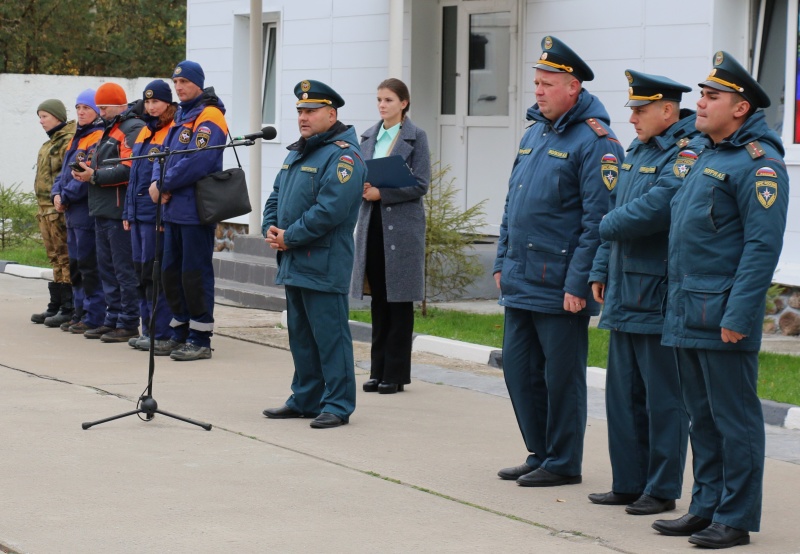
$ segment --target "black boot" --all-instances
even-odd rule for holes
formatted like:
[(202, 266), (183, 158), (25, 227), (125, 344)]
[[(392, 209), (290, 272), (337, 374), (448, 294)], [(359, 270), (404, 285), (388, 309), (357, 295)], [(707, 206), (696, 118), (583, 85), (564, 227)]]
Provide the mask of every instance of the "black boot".
[(45, 319), (49, 317), (55, 316), (58, 312), (61, 305), (61, 295), (62, 289), (60, 288), (60, 284), (53, 282), (48, 282), (48, 288), (50, 296), (50, 300), (44, 313), (32, 314), (31, 319), (32, 323), (40, 324), (44, 323)]
[(74, 313), (72, 290), (71, 284), (67, 283), (60, 283), (59, 286), (61, 290), (61, 304), (58, 313), (44, 320), (44, 325), (48, 327), (59, 327), (64, 323), (70, 321)]

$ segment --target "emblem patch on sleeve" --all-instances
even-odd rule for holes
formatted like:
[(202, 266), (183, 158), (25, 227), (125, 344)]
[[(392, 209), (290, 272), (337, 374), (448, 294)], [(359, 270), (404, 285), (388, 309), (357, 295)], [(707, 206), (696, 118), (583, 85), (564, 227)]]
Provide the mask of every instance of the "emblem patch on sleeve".
[(777, 182), (773, 181), (758, 181), (755, 183), (756, 189), (756, 193), (759, 203), (765, 208), (770, 208), (774, 203), (778, 195), (778, 189)]
[(777, 174), (775, 170), (770, 167), (766, 166), (757, 170), (756, 177), (765, 177), (775, 179), (777, 178)]
[(200, 126), (197, 130), (195, 137), (195, 143), (197, 148), (203, 148), (208, 146), (210, 139), (211, 129), (205, 126)]
[(352, 165), (354, 165), (354, 161), (352, 157), (347, 155), (343, 155), (338, 159), (342, 162)]
[(353, 171), (353, 166), (343, 162), (339, 162), (337, 168), (337, 176), (339, 180), (342, 184), (346, 183), (351, 178)]
[(602, 157), (601, 166), (601, 173), (603, 182), (609, 191), (615, 188), (618, 177), (618, 160), (613, 154), (608, 153)]
[(673, 168), (674, 175), (682, 179), (686, 177), (694, 164), (697, 161), (698, 155), (691, 150), (684, 150), (679, 153)]
[(191, 131), (187, 128), (183, 128), (180, 132), (178, 139), (180, 143), (184, 144), (188, 144), (190, 142), (191, 138)]

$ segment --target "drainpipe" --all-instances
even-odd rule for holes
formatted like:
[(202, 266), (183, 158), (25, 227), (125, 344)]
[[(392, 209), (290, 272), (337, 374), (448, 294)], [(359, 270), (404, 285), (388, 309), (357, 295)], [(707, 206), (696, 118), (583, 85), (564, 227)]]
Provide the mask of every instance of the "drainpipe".
[[(249, 132), (258, 132), (262, 126), (262, 85), (261, 81), (263, 61), (263, 47), (262, 0), (250, 0), (250, 66), (249, 71), (250, 79), (249, 102)], [(262, 144), (261, 139), (256, 139), (255, 144), (249, 148), (249, 162), (248, 186), (250, 201), (252, 208), (248, 221), (249, 225), (249, 235), (261, 235), (261, 216), (263, 207), (261, 196), (261, 162)]]
[(389, 15), (389, 44), (388, 77), (403, 79), (402, 69), (403, 53), (403, 34), (404, 0), (390, 0)]

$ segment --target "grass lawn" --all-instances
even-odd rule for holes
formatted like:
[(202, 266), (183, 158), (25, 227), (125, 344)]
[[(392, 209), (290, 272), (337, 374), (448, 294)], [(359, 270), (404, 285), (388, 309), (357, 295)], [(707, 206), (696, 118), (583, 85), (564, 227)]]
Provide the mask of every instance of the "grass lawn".
[(39, 267), (50, 267), (44, 246), (41, 242), (34, 241), (30, 241), (23, 245), (15, 247), (7, 248), (0, 250), (0, 260), (13, 261), (23, 265)]
[[(419, 310), (415, 310), (415, 332), (498, 348), (502, 349), (503, 325), (503, 314), (476, 314), (430, 308), (428, 317), (423, 318)], [(800, 406), (800, 357), (790, 355), (761, 352), (759, 356), (759, 397)], [(588, 366), (606, 368), (609, 337), (610, 333), (604, 329), (589, 328), (589, 343)], [(350, 316), (351, 320), (369, 323), (371, 319), (369, 310), (352, 310)]]

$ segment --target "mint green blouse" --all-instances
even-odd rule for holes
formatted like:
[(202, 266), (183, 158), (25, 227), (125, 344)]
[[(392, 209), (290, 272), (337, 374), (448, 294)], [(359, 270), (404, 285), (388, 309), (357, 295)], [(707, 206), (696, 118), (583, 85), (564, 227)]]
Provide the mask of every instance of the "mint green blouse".
[(399, 123), (386, 130), (382, 125), (380, 128), (376, 142), (373, 157), (374, 159), (386, 157), (389, 148), (392, 143), (399, 132), (401, 127), (401, 123)]

